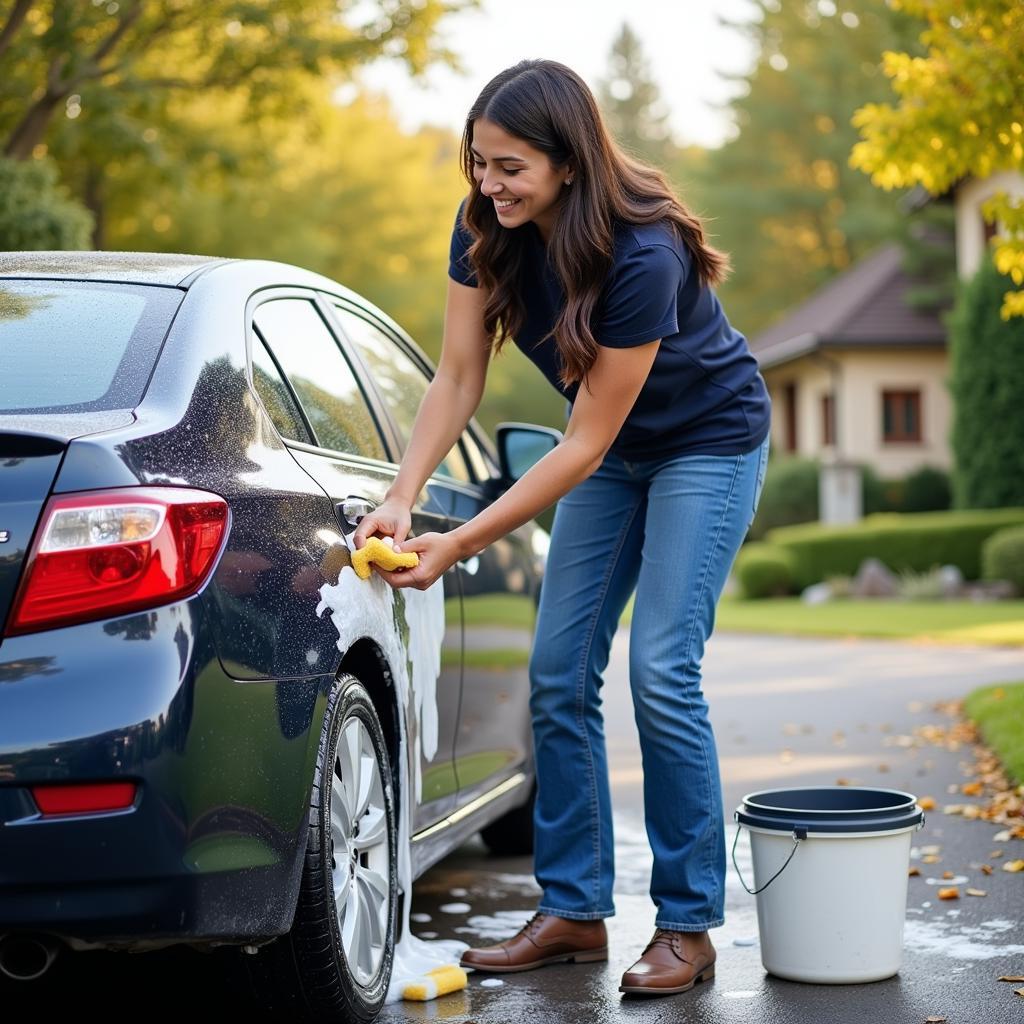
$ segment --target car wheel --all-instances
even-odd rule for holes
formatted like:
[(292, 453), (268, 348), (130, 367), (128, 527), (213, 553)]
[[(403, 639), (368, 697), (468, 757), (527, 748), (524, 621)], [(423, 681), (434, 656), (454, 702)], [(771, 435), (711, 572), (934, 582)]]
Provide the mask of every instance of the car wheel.
[(295, 918), (290, 933), (245, 959), (256, 995), (266, 1010), (302, 1014), (313, 1021), (342, 1020), (362, 1023), (374, 1020), (385, 1000), (392, 971), (396, 925), (397, 889), (397, 829), (392, 777), (383, 731), (368, 693), (354, 677), (344, 674), (337, 679), (328, 700), (311, 797), (308, 840)]
[(536, 785), (534, 784), (529, 798), (525, 804), (512, 810), (481, 830), (481, 836), (490, 851), (495, 854), (506, 856), (528, 855), (533, 853), (534, 840), (533, 814), (536, 795)]

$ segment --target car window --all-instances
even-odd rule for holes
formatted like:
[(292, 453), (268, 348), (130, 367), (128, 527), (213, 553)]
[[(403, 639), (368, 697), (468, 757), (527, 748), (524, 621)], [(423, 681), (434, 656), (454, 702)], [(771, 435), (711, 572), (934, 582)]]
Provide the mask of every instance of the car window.
[(123, 284), (7, 280), (0, 283), (0, 412), (61, 413), (134, 408), (141, 400), (163, 341), (183, 294), (175, 289)]
[[(356, 345), (396, 423), (404, 446), (408, 444), (415, 418), (429, 383), (429, 378), (389, 335), (369, 321), (340, 306), (335, 306), (347, 337)], [(447, 476), (468, 483), (471, 475), (457, 446), (450, 451), (435, 472)]]
[(497, 469), (473, 436), (467, 429), (462, 436), (462, 443), (477, 481), (482, 482), (497, 474)]
[(369, 408), (353, 372), (319, 313), (309, 300), (283, 297), (263, 303), (256, 311), (254, 323), (287, 376), (313, 430), (320, 446), (341, 452), (385, 460), (386, 452)]
[(252, 348), (252, 358), (253, 380), (255, 388), (277, 430), (283, 437), (308, 443), (313, 442), (284, 380), (259, 334), (254, 337)]

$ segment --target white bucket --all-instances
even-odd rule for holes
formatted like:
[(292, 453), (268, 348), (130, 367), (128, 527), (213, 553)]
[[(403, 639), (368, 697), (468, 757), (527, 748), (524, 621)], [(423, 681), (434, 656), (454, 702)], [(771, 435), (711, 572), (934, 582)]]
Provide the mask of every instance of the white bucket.
[(756, 896), (762, 965), (769, 973), (790, 980), (828, 984), (871, 982), (894, 976), (901, 966), (911, 835), (923, 826), (924, 816), (913, 795), (895, 790), (837, 786), (808, 789), (768, 790), (748, 794), (734, 813), (735, 820), (750, 833), (754, 888), (743, 887)]

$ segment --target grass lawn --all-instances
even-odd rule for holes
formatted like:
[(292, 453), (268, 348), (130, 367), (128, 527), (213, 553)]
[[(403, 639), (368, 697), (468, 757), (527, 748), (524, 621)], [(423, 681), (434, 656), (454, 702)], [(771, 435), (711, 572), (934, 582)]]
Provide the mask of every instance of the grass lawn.
[(750, 632), (803, 635), (891, 637), (943, 643), (951, 643), (1024, 646), (1024, 600), (979, 603), (963, 601), (909, 602), (877, 600), (867, 601), (842, 600), (816, 606), (805, 605), (799, 598), (760, 600), (725, 598), (718, 605), (716, 629)]
[(1024, 783), (1024, 682), (982, 687), (974, 691), (965, 699), (964, 708), (967, 717), (976, 722), (982, 734), (985, 744), (993, 749), (1011, 777), (1018, 783)]

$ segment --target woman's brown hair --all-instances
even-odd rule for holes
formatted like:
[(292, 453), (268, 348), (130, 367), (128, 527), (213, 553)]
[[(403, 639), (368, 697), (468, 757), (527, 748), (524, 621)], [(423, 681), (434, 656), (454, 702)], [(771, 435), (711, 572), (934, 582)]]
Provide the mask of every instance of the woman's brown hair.
[(567, 299), (553, 330), (561, 361), (563, 385), (582, 381), (597, 357), (597, 343), (590, 324), (612, 263), (614, 221), (645, 225), (666, 219), (673, 225), (690, 252), (701, 283), (712, 287), (723, 280), (728, 270), (728, 257), (707, 244), (702, 222), (677, 198), (662, 172), (625, 154), (610, 137), (590, 88), (573, 70), (553, 60), (525, 60), (496, 75), (484, 88), (467, 114), (460, 155), (464, 173), (471, 186), (462, 217), (474, 240), (468, 253), (480, 285), (490, 291), (484, 312), (485, 328), (498, 350), (522, 328), (526, 316), (520, 284), (525, 254), (525, 238), (499, 224), (493, 203), (482, 194), (473, 177), (473, 122), (482, 117), (546, 154), (554, 169), (573, 163), (575, 183), (562, 189), (559, 212), (547, 246), (548, 257)]

